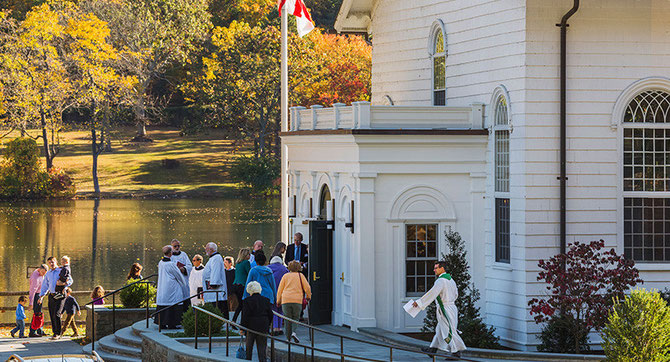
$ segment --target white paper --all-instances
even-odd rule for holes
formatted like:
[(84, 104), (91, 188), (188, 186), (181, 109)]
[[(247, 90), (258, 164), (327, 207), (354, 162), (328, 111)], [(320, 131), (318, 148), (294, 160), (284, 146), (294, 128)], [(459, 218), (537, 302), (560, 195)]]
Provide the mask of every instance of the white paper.
[(406, 312), (413, 318), (415, 318), (421, 310), (419, 309), (421, 308), (415, 307), (413, 306), (414, 300), (409, 300), (403, 307)]

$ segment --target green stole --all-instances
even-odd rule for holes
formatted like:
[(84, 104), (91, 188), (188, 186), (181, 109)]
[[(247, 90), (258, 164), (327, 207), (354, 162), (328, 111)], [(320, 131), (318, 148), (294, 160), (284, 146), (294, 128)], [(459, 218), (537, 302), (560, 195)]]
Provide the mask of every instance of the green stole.
[[(452, 338), (452, 330), (450, 321), (445, 309), (444, 306), (443, 302), (439, 294), (436, 299), (443, 315), (447, 321), (449, 332), (447, 338), (445, 338), (445, 343), (450, 343), (450, 342)], [(443, 273), (436, 279), (443, 278), (449, 280), (451, 280), (451, 276), (447, 273)]]

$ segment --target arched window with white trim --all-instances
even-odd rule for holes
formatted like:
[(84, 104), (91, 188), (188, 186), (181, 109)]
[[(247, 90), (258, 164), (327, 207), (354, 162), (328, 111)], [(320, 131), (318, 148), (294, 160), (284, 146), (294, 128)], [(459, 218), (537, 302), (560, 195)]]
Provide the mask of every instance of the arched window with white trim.
[(429, 44), (429, 52), (431, 56), (432, 64), (432, 104), (436, 106), (446, 106), (446, 61), (447, 55), (446, 36), (443, 23), (438, 19), (433, 25), (431, 32), (431, 36)]
[(624, 253), (625, 257), (642, 262), (670, 262), (670, 93), (662, 90), (646, 90), (635, 96), (628, 104), (623, 117), (623, 149)]
[(510, 263), (510, 200), (509, 196), (510, 176), (509, 168), (510, 160), (510, 123), (508, 105), (507, 100), (503, 92), (499, 92), (495, 100), (493, 116), (494, 146), (494, 156), (495, 212), (495, 262)]

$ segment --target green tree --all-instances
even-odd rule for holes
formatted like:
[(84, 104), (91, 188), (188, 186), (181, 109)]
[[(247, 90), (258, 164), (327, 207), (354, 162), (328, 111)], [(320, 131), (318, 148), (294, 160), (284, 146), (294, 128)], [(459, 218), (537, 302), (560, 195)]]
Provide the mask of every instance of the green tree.
[(84, 11), (91, 12), (107, 23), (110, 29), (110, 42), (120, 52), (115, 66), (124, 74), (132, 75), (138, 80), (133, 89), (133, 107), (138, 126), (138, 140), (146, 139), (146, 125), (150, 116), (160, 118), (167, 102), (166, 97), (160, 97), (152, 88), (159, 82), (171, 83), (167, 76), (170, 70), (189, 61), (189, 57), (204, 41), (211, 26), (206, 0), (83, 0), (80, 6)]
[(603, 348), (609, 360), (614, 361), (641, 361), (657, 362), (670, 360), (670, 308), (656, 291), (647, 291), (640, 289), (635, 289), (622, 301), (617, 299), (611, 312), (608, 317), (607, 324), (602, 330), (603, 342)]
[[(466, 346), (480, 348), (500, 348), (499, 339), (495, 334), (495, 329), (485, 324), (481, 318), (479, 308), (475, 305), (480, 298), (479, 292), (471, 280), (464, 243), (459, 233), (449, 229), (444, 232), (449, 252), (442, 255), (442, 259), (447, 263), (447, 271), (452, 277), (457, 286), (459, 296), (455, 303), (458, 310), (458, 330), (462, 332), (461, 336)], [(437, 324), (435, 303), (428, 307), (422, 331), (426, 333), (434, 333)]]

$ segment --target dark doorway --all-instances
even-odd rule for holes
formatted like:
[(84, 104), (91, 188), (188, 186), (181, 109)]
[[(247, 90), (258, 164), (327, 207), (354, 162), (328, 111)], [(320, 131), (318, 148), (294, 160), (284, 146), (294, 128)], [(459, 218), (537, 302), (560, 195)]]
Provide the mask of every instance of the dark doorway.
[(324, 184), (321, 190), (319, 201), (319, 219), (324, 220), (326, 219), (327, 213), (327, 205), (328, 205), (327, 201), (331, 201), (331, 194), (327, 185)]
[(312, 291), (312, 298), (310, 303), (309, 314), (310, 323), (315, 325), (324, 324), (330, 324), (333, 306), (333, 284), (332, 279), (333, 269), (332, 260), (333, 238), (332, 222), (321, 220), (309, 221), (309, 280)]

